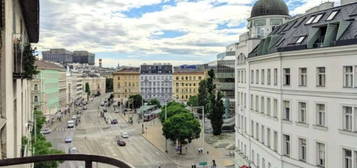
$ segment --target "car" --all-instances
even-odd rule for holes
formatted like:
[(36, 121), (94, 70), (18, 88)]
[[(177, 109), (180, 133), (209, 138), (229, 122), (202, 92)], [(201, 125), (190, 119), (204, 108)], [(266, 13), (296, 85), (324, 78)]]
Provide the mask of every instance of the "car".
[(122, 132), (121, 135), (122, 138), (128, 138), (129, 136), (127, 132)]
[(83, 110), (87, 110), (87, 106), (83, 106), (82, 110), (83, 108)]
[(118, 139), (120, 140), (117, 140), (117, 145), (122, 146), (126, 146), (126, 142), (122, 140)]
[(65, 137), (64, 141), (66, 142), (64, 143), (71, 143), (72, 142), (72, 138), (70, 137)]
[(117, 119), (113, 119), (112, 121), (111, 119), (111, 124), (116, 125), (114, 124), (118, 124), (118, 120)]
[(67, 128), (74, 128), (75, 126), (75, 121), (74, 120), (70, 120), (68, 121), (67, 122)]
[(78, 153), (78, 151), (76, 147), (70, 147), (68, 151), (68, 154), (74, 154)]
[(101, 102), (100, 106), (104, 106), (105, 104), (105, 102)]
[(107, 112), (107, 109), (105, 108), (103, 108), (103, 112)]
[(44, 135), (46, 134), (50, 134), (51, 133), (51, 129), (49, 128), (44, 128), (39, 132)]

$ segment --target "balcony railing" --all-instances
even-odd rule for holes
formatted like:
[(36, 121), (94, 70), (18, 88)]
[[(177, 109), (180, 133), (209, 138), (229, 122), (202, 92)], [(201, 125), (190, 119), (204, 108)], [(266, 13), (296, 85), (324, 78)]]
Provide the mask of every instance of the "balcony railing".
[(97, 162), (106, 164), (118, 167), (119, 168), (134, 168), (134, 166), (133, 166), (128, 163), (108, 157), (104, 156), (93, 155), (79, 154), (63, 154), (61, 155), (49, 155), (35, 156), (19, 158), (13, 158), (0, 160), (0, 166), (5, 166), (20, 165), (33, 163), (37, 162), (52, 161), (84, 161), (85, 163), (85, 168), (92, 168), (93, 166), (92, 167), (93, 162)]

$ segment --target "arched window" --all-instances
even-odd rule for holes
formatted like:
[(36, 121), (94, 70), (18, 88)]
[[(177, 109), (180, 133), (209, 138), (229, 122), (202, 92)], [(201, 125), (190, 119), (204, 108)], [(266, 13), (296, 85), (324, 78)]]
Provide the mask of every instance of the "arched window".
[(37, 91), (38, 89), (38, 84), (35, 84), (34, 86), (34, 90)]
[(34, 102), (36, 102), (37, 104), (38, 100), (38, 96), (34, 96)]

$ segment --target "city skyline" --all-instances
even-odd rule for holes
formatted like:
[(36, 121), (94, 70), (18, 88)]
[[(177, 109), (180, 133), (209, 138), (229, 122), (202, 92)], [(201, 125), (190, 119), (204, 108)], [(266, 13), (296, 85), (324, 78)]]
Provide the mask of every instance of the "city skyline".
[[(92, 1), (80, 2), (49, 0), (45, 0), (39, 5), (47, 7), (41, 10), (40, 17), (40, 41), (38, 45), (39, 51), (46, 50), (50, 48), (65, 48), (69, 50), (87, 50), (96, 54), (96, 65), (99, 59), (103, 59), (104, 67), (113, 67), (118, 64), (125, 65), (138, 66), (144, 62), (167, 62), (174, 65), (187, 64), (200, 64), (209, 62), (215, 59), (217, 54), (225, 50), (225, 46), (239, 41), (238, 37), (247, 30), (246, 27), (251, 8), (256, 1), (252, 0), (204, 0), (200, 1), (182, 0), (152, 0), (123, 2), (119, 1)], [(308, 9), (325, 1), (285, 0), (292, 16), (303, 13)]]

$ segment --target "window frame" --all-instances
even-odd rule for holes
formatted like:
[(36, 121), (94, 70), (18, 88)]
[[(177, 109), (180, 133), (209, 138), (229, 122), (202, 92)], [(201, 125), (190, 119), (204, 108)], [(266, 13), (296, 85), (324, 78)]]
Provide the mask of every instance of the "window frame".
[[(316, 106), (316, 123), (314, 123), (318, 126), (322, 127), (326, 127), (326, 104), (321, 103), (317, 103)], [(320, 105), (324, 107), (324, 109), (322, 112), (319, 107), (320, 107)], [(323, 116), (321, 119), (320, 117), (320, 114), (324, 114), (322, 115), (321, 116)]]
[(307, 142), (305, 138), (298, 138), (298, 142), (299, 148), (298, 146), (299, 150), (298, 148), (299, 152), (299, 160), (303, 162), (306, 162), (307, 154)]
[[(285, 86), (291, 86), (291, 69), (289, 68), (283, 68), (283, 74), (284, 72), (283, 77), (284, 75), (283, 84)], [(287, 74), (287, 69), (289, 71)]]
[(335, 17), (339, 14), (340, 10), (335, 10), (333, 11), (332, 11), (326, 19), (326, 21), (330, 21), (335, 19)]
[[(346, 88), (353, 88), (355, 84), (353, 83), (355, 82), (354, 79), (355, 75), (354, 77), (354, 66), (352, 65), (345, 65), (347, 66), (343, 66), (343, 87)], [(347, 72), (347, 68), (349, 68), (349, 67), (353, 68), (351, 70), (351, 72)], [(347, 80), (349, 79), (352, 81)]]
[(321, 13), (316, 15), (315, 14), (315, 18), (312, 22), (312, 24), (317, 23), (323, 18), (324, 14), (325, 13)]
[[(305, 102), (298, 102), (298, 121), (299, 123), (303, 123), (306, 124), (307, 122), (307, 103)], [(304, 108), (302, 107), (303, 103), (305, 107)], [(305, 113), (304, 114), (304, 115), (301, 114)]]
[[(308, 71), (306, 67), (303, 67), (299, 68), (299, 86), (302, 87), (307, 87), (307, 71)], [(306, 70), (305, 71), (305, 72), (302, 71)]]
[(296, 39), (296, 44), (301, 44), (306, 38), (306, 36), (299, 36), (297, 40)]
[[(316, 70), (317, 73), (315, 74), (317, 75), (316, 80), (316, 87), (326, 87), (326, 67), (322, 67), (317, 67)], [(322, 68), (324, 69), (324, 72), (319, 71), (323, 69)]]
[(315, 14), (314, 16), (312, 16), (304, 23), (307, 25), (312, 23), (315, 18)]

